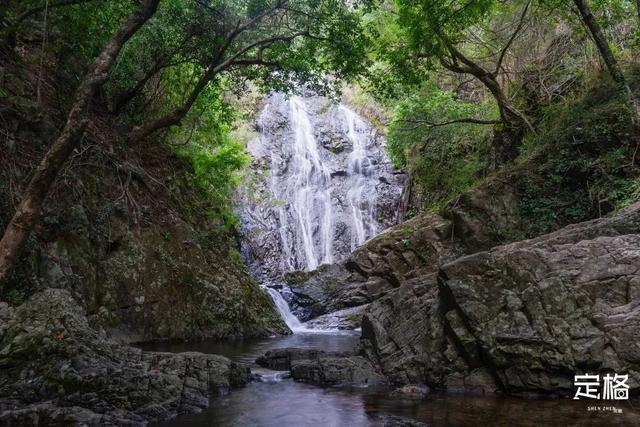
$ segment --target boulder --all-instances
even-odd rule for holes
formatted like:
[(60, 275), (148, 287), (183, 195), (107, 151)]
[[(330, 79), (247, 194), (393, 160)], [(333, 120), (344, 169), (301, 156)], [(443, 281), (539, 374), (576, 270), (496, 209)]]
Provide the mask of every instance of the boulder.
[(453, 201), (447, 204), (442, 210), (442, 215), (453, 223), (453, 227), (456, 237), (463, 241), (468, 252), (488, 249), (499, 244), (506, 243), (523, 238), (526, 233), (523, 226), (527, 223), (523, 219), (520, 210), (520, 198), (509, 177), (502, 174), (498, 175), (463, 193)]
[(415, 420), (409, 418), (396, 415), (384, 414), (379, 414), (374, 417), (382, 427), (428, 427), (428, 424)]
[(629, 376), (629, 385), (633, 391), (640, 387), (640, 203), (612, 216), (569, 226), (550, 234), (462, 257), (444, 264), (437, 273), (427, 273), (405, 281), (396, 289), (371, 304), (366, 311), (362, 326), (362, 348), (368, 358), (378, 364), (393, 384), (423, 384), (442, 389), (487, 392), (569, 394), (573, 391), (574, 374), (615, 372)]
[(362, 317), (368, 306), (368, 304), (358, 306), (344, 309), (330, 313), (314, 318), (306, 323), (306, 327), (313, 329), (336, 330), (353, 330), (358, 329), (361, 325)]
[(406, 281), (437, 270), (438, 266), (447, 261), (452, 260), (464, 252), (464, 246), (453, 235), (452, 222), (432, 213), (423, 213), (413, 218), (389, 229), (357, 248), (345, 262), (333, 265), (322, 266), (315, 271), (292, 273), (286, 276), (287, 283), (291, 290), (290, 303), (301, 319), (306, 321), (330, 312), (367, 304), (384, 296), (389, 292), (400, 287)]
[(323, 386), (380, 386), (386, 384), (386, 379), (381, 375), (370, 361), (362, 356), (351, 353), (333, 352), (328, 352), (317, 350), (288, 348), (269, 351), (255, 361), (261, 366), (278, 370), (290, 370), (292, 378), (297, 381)]
[(391, 392), (390, 396), (395, 397), (410, 399), (423, 399), (427, 397), (429, 393), (429, 388), (426, 386), (418, 384), (417, 385), (411, 384), (396, 389)]
[(100, 333), (90, 327), (81, 308), (66, 290), (48, 289), (35, 295), (17, 309), (0, 332), (0, 425), (48, 425), (52, 424), (105, 425), (141, 425), (151, 420), (167, 419), (182, 413), (198, 411), (208, 406), (210, 395), (248, 383), (250, 370), (221, 356), (197, 353), (162, 353), (148, 352), (109, 341)]
[(309, 359), (314, 359), (325, 352), (313, 349), (293, 348), (285, 348), (281, 349), (268, 350), (264, 355), (257, 358), (256, 363), (260, 366), (269, 369), (283, 371), (290, 370), (293, 361)]

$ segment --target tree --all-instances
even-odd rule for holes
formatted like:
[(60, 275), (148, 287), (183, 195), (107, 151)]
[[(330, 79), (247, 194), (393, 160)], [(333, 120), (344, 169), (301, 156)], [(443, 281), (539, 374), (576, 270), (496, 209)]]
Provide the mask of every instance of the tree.
[(619, 65), (600, 26), (593, 15), (588, 5), (586, 0), (573, 0), (576, 6), (583, 22), (587, 28), (613, 81), (626, 98), (633, 111), (634, 122), (637, 123), (640, 113), (640, 109)]
[(627, 86), (624, 75), (604, 35), (600, 26), (593, 15), (586, 1), (587, 0), (573, 0), (579, 12), (581, 18), (585, 25), (588, 29), (597, 48), (606, 66), (608, 71), (615, 83), (621, 87)]
[[(199, 43), (187, 43), (187, 48), (179, 46), (174, 51), (166, 50), (141, 73), (142, 77), (119, 95), (116, 104), (117, 110), (122, 110), (125, 105), (143, 93), (147, 83), (178, 64), (187, 63), (198, 77), (185, 89), (186, 96), (170, 108), (161, 108), (161, 114), (134, 127), (130, 134), (130, 140), (142, 140), (161, 130), (180, 125), (204, 90), (212, 83), (223, 80), (231, 84), (251, 80), (269, 89), (290, 90), (296, 86), (313, 86), (320, 90), (326, 82), (326, 74), (341, 80), (364, 72), (367, 64), (364, 35), (357, 12), (339, 0), (253, 0), (234, 3), (212, 4), (203, 0), (199, 0), (193, 10), (200, 18), (190, 17), (190, 22), (200, 19), (193, 28), (177, 30), (184, 34), (178, 39), (186, 40), (191, 37)], [(200, 31), (203, 26), (209, 30)]]
[[(434, 69), (436, 65), (456, 74), (471, 75), (485, 87), (494, 99), (498, 108), (501, 125), (500, 131), (496, 132), (495, 145), (498, 163), (502, 163), (515, 157), (517, 149), (526, 128), (531, 126), (526, 116), (512, 105), (500, 81), (504, 62), (510, 48), (526, 24), (526, 20), (530, 5), (530, 1), (523, 2), (521, 8), (517, 13), (511, 32), (499, 49), (493, 49), (488, 55), (483, 53), (483, 59), (474, 59), (472, 50), (468, 48), (470, 37), (470, 31), (475, 28), (481, 28), (489, 19), (490, 13), (505, 7), (499, 1), (491, 0), (441, 2), (436, 0), (422, 0), (418, 1), (398, 0), (396, 25), (399, 29), (400, 37), (394, 46), (385, 46), (387, 59), (396, 65), (400, 73), (413, 73), (412, 69)], [(470, 118), (466, 121), (481, 124), (492, 124), (496, 122)], [(491, 64), (486, 58), (492, 58)]]
[(43, 206), (52, 185), (65, 162), (80, 142), (88, 123), (88, 110), (96, 92), (106, 81), (110, 70), (123, 46), (156, 12), (160, 0), (142, 0), (106, 45), (85, 76), (77, 90), (74, 102), (67, 117), (66, 123), (61, 133), (52, 145), (34, 172), (22, 196), (21, 202), (9, 223), (0, 242), (0, 284), (7, 280), (11, 270), (21, 253), (28, 237), (41, 218)]

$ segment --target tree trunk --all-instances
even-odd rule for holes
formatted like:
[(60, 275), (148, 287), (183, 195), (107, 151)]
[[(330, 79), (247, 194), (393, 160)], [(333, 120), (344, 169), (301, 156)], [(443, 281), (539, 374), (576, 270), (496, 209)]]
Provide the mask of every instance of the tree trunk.
[[(532, 127), (525, 116), (514, 108), (509, 101), (495, 75), (480, 65), (474, 62), (450, 45), (451, 61), (441, 58), (441, 64), (447, 69), (454, 72), (468, 74), (473, 76), (480, 81), (491, 94), (498, 106), (502, 128), (495, 130), (492, 145), (494, 149), (494, 162), (496, 167), (513, 160), (517, 157), (519, 148), (525, 133), (526, 126)], [(464, 64), (457, 64), (458, 59)]]
[(615, 83), (622, 87), (626, 86), (625, 78), (615, 58), (601, 29), (590, 10), (585, 0), (574, 0), (583, 21), (587, 27), (606, 66), (611, 76)]
[[(626, 81), (621, 69), (599, 25), (590, 10), (585, 0), (574, 0), (583, 21), (587, 27), (606, 66), (612, 78), (618, 89), (626, 99), (632, 111), (631, 119), (633, 127), (637, 127), (640, 123), (640, 106)], [(640, 8), (640, 0), (636, 0), (638, 4)]]
[(88, 109), (96, 92), (108, 78), (108, 73), (123, 46), (146, 22), (157, 10), (159, 0), (143, 0), (105, 47), (85, 76), (76, 93), (74, 103), (68, 115), (65, 127), (33, 173), (31, 179), (22, 195), (22, 200), (8, 225), (0, 242), (0, 291), (2, 285), (8, 278), (11, 270), (21, 253), (28, 237), (41, 218), (43, 205), (48, 194), (60, 170), (70, 155), (80, 142), (88, 122)]
[(137, 82), (134, 87), (129, 89), (118, 95), (114, 103), (113, 112), (119, 114), (125, 106), (131, 102), (142, 90), (146, 86), (147, 82), (161, 70), (162, 66), (156, 64), (144, 75), (142, 79)]

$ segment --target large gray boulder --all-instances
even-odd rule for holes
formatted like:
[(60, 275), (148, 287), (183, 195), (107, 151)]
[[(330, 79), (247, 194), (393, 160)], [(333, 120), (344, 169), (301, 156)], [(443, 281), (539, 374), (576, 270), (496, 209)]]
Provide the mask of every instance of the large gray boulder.
[(365, 353), (381, 367), (392, 382), (400, 384), (424, 383), (436, 388), (527, 393), (534, 392), (567, 394), (573, 390), (574, 374), (614, 372), (629, 375), (629, 384), (633, 390), (640, 388), (640, 203), (613, 216), (573, 225), (547, 235), (463, 257), (443, 265), (437, 274), (425, 274), (403, 282), (399, 287), (371, 304), (364, 315), (362, 342)]
[(460, 241), (453, 234), (452, 222), (432, 213), (423, 213), (403, 223), (394, 226), (357, 248), (345, 262), (329, 266), (322, 266), (315, 271), (292, 273), (286, 276), (288, 286), (291, 290), (290, 304), (302, 320), (308, 320), (324, 314), (350, 307), (360, 306), (379, 299), (409, 280), (437, 271), (438, 266), (464, 253), (464, 248)]
[(90, 327), (82, 310), (68, 292), (60, 289), (49, 289), (35, 295), (12, 313), (0, 329), (0, 424), (21, 426), (30, 425), (145, 425), (147, 421), (170, 418), (180, 413), (197, 411), (208, 406), (210, 395), (247, 383), (249, 376), (249, 370), (221, 356), (196, 353), (155, 353), (113, 343)]
[(256, 360), (259, 365), (270, 369), (290, 371), (292, 378), (297, 381), (323, 386), (379, 386), (387, 384), (387, 380), (369, 360), (361, 355), (345, 352), (327, 352), (319, 350), (292, 348), (283, 348), (269, 351)]

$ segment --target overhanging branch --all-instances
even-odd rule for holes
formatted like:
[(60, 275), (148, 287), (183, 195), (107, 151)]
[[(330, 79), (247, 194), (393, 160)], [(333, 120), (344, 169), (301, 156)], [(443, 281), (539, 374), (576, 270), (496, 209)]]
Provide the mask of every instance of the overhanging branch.
[(423, 119), (419, 119), (403, 120), (407, 123), (412, 123), (416, 125), (416, 126), (404, 130), (412, 130), (424, 126), (428, 127), (429, 129), (433, 128), (446, 126), (454, 124), (463, 123), (475, 124), (482, 125), (495, 125), (502, 124), (502, 120), (492, 120), (473, 118), (463, 118), (441, 122), (433, 122), (429, 120)]
[(495, 68), (494, 75), (497, 75), (500, 70), (503, 61), (507, 51), (511, 46), (515, 40), (518, 34), (522, 29), (524, 27), (525, 19), (527, 13), (531, 3), (532, 2), (528, 1), (523, 9), (517, 26), (510, 38), (505, 45), (501, 51)]

